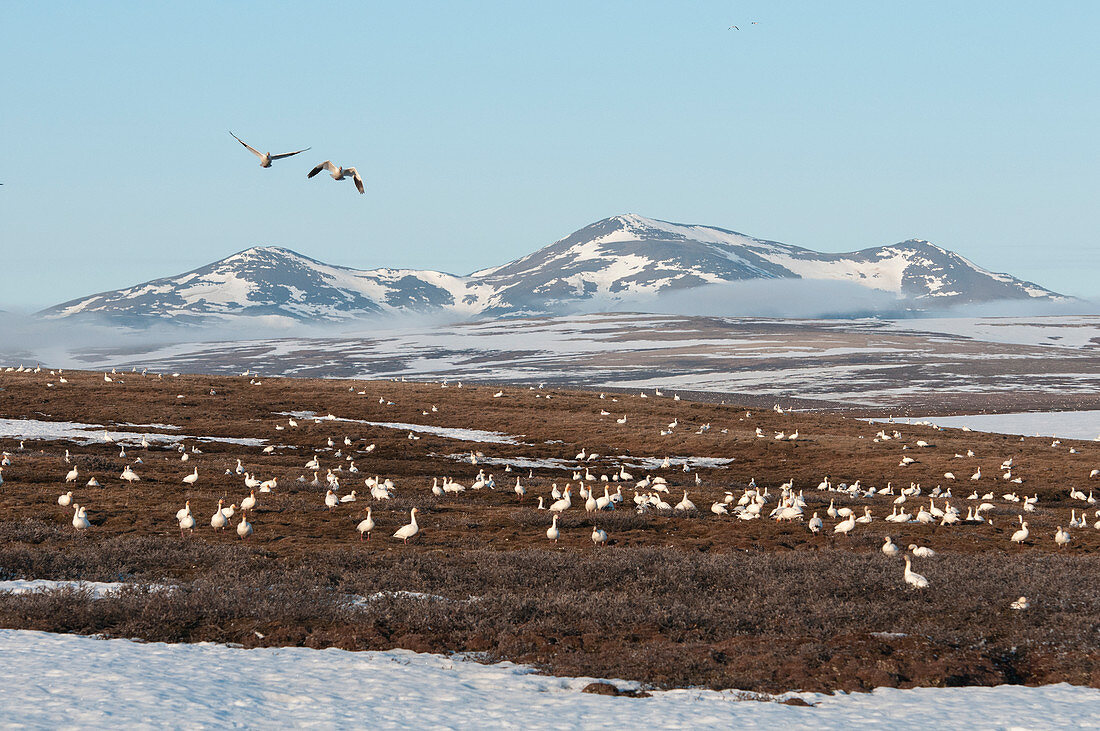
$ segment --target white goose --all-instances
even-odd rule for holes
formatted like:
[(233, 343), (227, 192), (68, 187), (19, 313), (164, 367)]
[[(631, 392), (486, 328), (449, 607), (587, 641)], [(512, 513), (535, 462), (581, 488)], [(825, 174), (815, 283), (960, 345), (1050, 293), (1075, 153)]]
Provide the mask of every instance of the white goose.
[(73, 482), (78, 478), (78, 469), (75, 467), (67, 473), (65, 480), (66, 483)]
[(185, 476), (181, 481), (186, 484), (192, 485), (196, 483), (198, 478), (198, 470), (196, 466), (194, 470), (191, 474)]
[(186, 514), (178, 518), (181, 536), (182, 539), (184, 531), (189, 531), (192, 533), (195, 526), (195, 519), (188, 509)]
[(416, 520), (418, 509), (414, 507), (410, 512), (410, 522), (397, 530), (393, 535), (393, 537), (402, 539), (406, 545), (409, 539), (417, 535), (420, 529)]
[(847, 534), (854, 529), (856, 522), (854, 513), (843, 521), (837, 524), (834, 528), (834, 533)]
[(546, 534), (547, 538), (555, 542), (556, 543), (560, 536), (560, 532), (557, 526), (558, 518), (558, 514), (554, 514), (552, 518), (552, 525), (547, 529)]
[(223, 530), (228, 522), (228, 519), (222, 510), (223, 500), (219, 499), (218, 508), (211, 518), (210, 523), (211, 527), (217, 530)]
[(348, 178), (352, 179), (360, 195), (364, 193), (364, 185), (361, 177), (357, 170), (353, 167), (344, 168), (336, 165), (327, 160), (312, 169), (306, 178), (312, 178), (323, 170), (330, 172), (333, 179), (337, 181), (343, 180)]
[(325, 502), (326, 507), (330, 510), (335, 507), (339, 504), (339, 500), (333, 491), (330, 489), (326, 491)]
[(813, 515), (808, 524), (808, 528), (809, 528), (813, 534), (819, 533), (823, 526), (823, 522), (816, 511), (815, 511)]
[(918, 589), (926, 588), (929, 586), (929, 582), (924, 576), (914, 572), (911, 569), (911, 562), (910, 558), (907, 554), (904, 558), (905, 562), (904, 578), (905, 582)]
[(372, 509), (368, 506), (366, 509), (366, 518), (360, 521), (357, 526), (357, 530), (360, 534), (360, 540), (363, 540), (364, 533), (368, 541), (370, 538), (370, 534), (375, 527), (375, 522), (372, 517)]
[(181, 520), (186, 516), (191, 514), (190, 505), (189, 501), (186, 501), (185, 506), (176, 512), (176, 516), (177, 522)]
[(1021, 543), (1027, 539), (1029, 534), (1028, 525), (1026, 521), (1021, 522), (1021, 528), (1014, 532), (1010, 539), (1012, 542)]
[(86, 516), (86, 511), (84, 507), (78, 505), (74, 505), (74, 516), (71, 523), (76, 530), (84, 530), (90, 527), (90, 523)]
[(908, 548), (912, 555), (922, 558), (933, 558), (937, 553), (932, 549), (927, 547), (919, 546), (915, 544), (910, 544)]
[(599, 528), (594, 526), (591, 536), (592, 541), (596, 545), (601, 545), (606, 544), (608, 537), (606, 532)]
[(57, 502), (59, 506), (65, 507), (69, 506), (71, 503), (73, 492), (69, 491), (66, 493), (61, 495), (57, 498)]
[(249, 496), (243, 499), (240, 505), (242, 511), (249, 510), (253, 509), (257, 502), (255, 495), (255, 491), (251, 491)]
[(895, 556), (899, 551), (898, 546), (892, 542), (892, 538), (888, 536), (884, 538), (884, 543), (880, 550), (887, 556)]
[(268, 152), (263, 153), (252, 147), (247, 144), (233, 133), (229, 130), (229, 134), (247, 149), (259, 158), (261, 167), (266, 168), (270, 168), (274, 160), (282, 159), (299, 154), (310, 149), (309, 147), (293, 152), (285, 153), (274, 155)]
[(683, 500), (676, 504), (674, 509), (680, 511), (695, 510), (696, 508), (695, 504), (688, 499), (688, 492), (684, 490), (684, 495)]
[(253, 534), (252, 524), (247, 521), (247, 513), (242, 509), (241, 519), (236, 528), (236, 532), (241, 539), (246, 539)]
[(569, 509), (571, 506), (571, 499), (570, 495), (571, 491), (571, 487), (567, 486), (561, 499), (556, 500), (548, 509), (552, 512), (559, 513)]

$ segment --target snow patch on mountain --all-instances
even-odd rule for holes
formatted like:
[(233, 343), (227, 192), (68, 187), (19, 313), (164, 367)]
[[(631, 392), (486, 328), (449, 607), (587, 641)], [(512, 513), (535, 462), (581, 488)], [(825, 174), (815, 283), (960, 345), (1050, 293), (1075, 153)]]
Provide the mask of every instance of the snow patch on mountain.
[(599, 221), (515, 261), (462, 276), (427, 270), (381, 268), (365, 271), (326, 264), (281, 247), (255, 247), (187, 273), (63, 303), (41, 313), (50, 319), (93, 314), (127, 325), (163, 321), (186, 324), (247, 317), (276, 323), (343, 321), (370, 315), (398, 313), (443, 313), (459, 317), (537, 315), (575, 311), (596, 301), (606, 308), (703, 286), (757, 280), (800, 279), (846, 282), (889, 293), (919, 307), (922, 301), (950, 304), (1003, 300), (1060, 299), (1060, 295), (1005, 274), (987, 271), (958, 255), (922, 240), (840, 254), (823, 253), (709, 226), (671, 223), (628, 213)]

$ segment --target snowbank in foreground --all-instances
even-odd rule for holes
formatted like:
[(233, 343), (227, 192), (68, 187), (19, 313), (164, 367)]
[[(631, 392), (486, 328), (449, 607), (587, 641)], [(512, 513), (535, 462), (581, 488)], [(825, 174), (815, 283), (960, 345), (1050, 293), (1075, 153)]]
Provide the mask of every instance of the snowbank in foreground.
[(802, 694), (813, 708), (737, 700), (735, 693), (692, 690), (658, 692), (645, 699), (599, 696), (579, 692), (592, 679), (545, 677), (508, 662), (489, 666), (447, 657), (406, 651), (356, 652), (294, 648), (245, 650), (210, 644), (172, 645), (0, 629), (0, 716), (6, 724), (36, 726), (240, 726), (267, 728), (294, 726), (448, 727), (457, 728), (514, 727), (556, 728), (643, 727), (686, 728), (712, 727), (837, 729), (863, 725), (889, 729), (1063, 727), (1100, 726), (1100, 690), (1069, 686), (880, 690), (873, 693), (831, 696)]

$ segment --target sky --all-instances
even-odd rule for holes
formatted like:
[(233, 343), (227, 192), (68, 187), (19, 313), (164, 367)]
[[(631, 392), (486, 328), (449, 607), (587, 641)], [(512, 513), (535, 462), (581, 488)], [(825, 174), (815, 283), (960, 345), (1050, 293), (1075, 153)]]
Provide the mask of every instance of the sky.
[[(604, 217), (630, 212), (671, 221), (712, 225), (823, 251), (848, 251), (915, 238), (928, 239), (985, 266), (1076, 296), (1099, 296), (1097, 234), (1100, 222), (1100, 53), (1095, 52), (1100, 2), (940, 1), (592, 2), (225, 3), (17, 2), (0, 3), (0, 251), (3, 273), (0, 307), (28, 310), (194, 268), (255, 245), (277, 245), (344, 266), (430, 268), (462, 274), (515, 259)], [(360, 169), (368, 191), (305, 173), (325, 158)], [(264, 169), (227, 131), (268, 152), (313, 149)]]

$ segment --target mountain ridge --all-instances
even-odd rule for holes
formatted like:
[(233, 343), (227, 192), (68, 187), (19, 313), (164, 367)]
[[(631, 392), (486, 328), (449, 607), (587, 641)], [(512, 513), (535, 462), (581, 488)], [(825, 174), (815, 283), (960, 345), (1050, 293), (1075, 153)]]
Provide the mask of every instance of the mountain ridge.
[(1064, 296), (1010, 275), (988, 271), (956, 253), (920, 239), (843, 253), (825, 253), (711, 226), (672, 223), (629, 213), (600, 220), (514, 261), (462, 275), (430, 270), (387, 268), (362, 270), (326, 263), (280, 246), (253, 246), (191, 271), (60, 303), (38, 313), (47, 319), (94, 315), (131, 326), (166, 321), (184, 325), (239, 318), (271, 318), (290, 321), (339, 321), (378, 314), (404, 312), (443, 312), (462, 317), (560, 314), (597, 300), (613, 306), (701, 286), (751, 280), (800, 279), (842, 281), (894, 294), (900, 301), (915, 305), (972, 303), (1004, 299), (1060, 300)]

